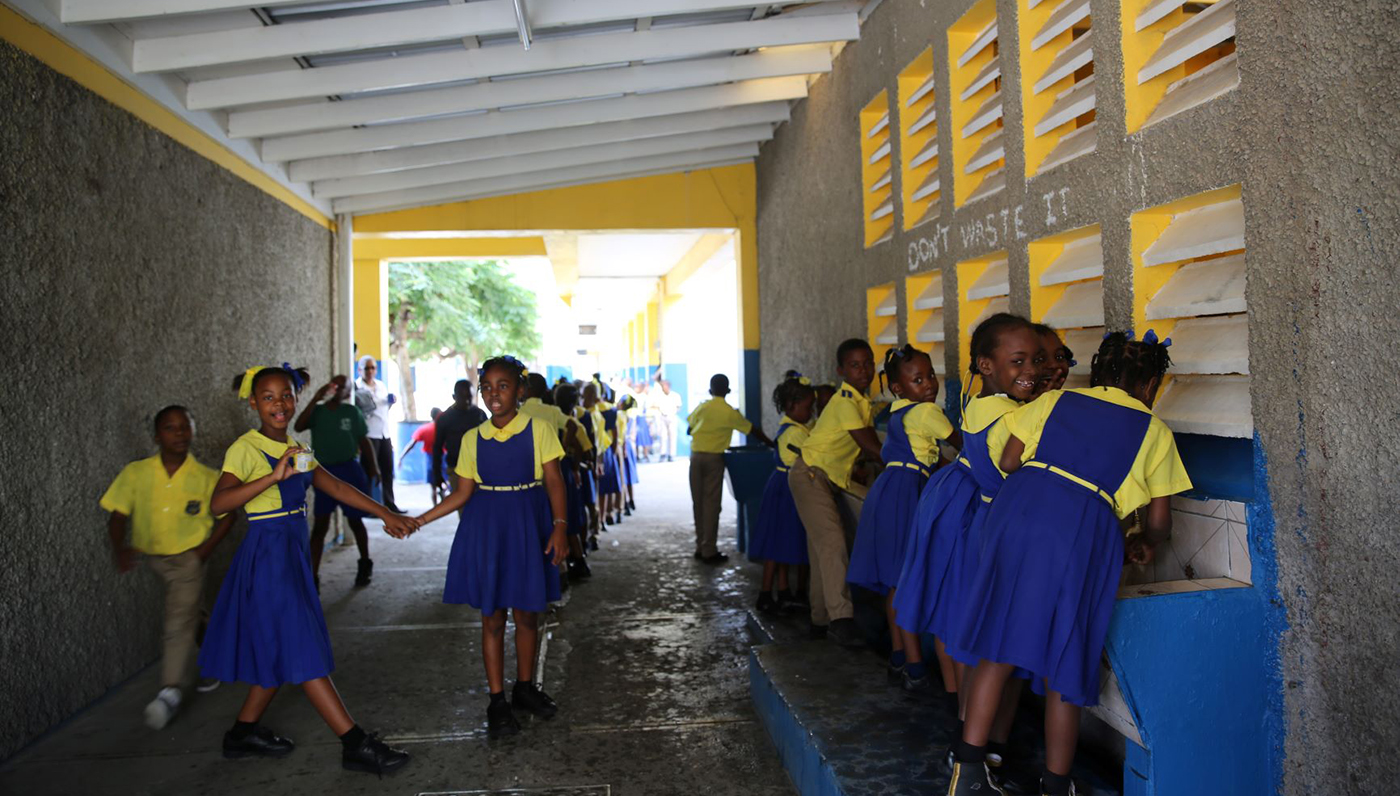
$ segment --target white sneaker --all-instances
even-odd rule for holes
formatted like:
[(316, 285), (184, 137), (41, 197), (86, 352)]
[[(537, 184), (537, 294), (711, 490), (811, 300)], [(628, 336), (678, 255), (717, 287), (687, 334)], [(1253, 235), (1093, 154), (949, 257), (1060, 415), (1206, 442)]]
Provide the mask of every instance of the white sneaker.
[(207, 678), (209, 679), (201, 679), (197, 684), (195, 690), (200, 693), (208, 693), (218, 689), (222, 683), (219, 679)]
[(155, 699), (146, 706), (145, 713), (146, 724), (151, 728), (157, 730), (163, 729), (178, 711), (182, 697), (181, 691), (175, 687), (166, 687), (161, 690)]

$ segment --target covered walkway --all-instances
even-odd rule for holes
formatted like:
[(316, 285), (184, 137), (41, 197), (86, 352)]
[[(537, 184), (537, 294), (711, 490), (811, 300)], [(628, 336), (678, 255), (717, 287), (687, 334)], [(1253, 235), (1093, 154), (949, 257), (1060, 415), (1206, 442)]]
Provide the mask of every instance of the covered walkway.
[[(370, 520), (376, 577), (369, 588), (353, 589), (354, 548), (331, 551), (323, 568), (323, 600), (337, 658), (335, 680), (357, 720), (415, 755), (409, 767), (383, 781), (340, 769), (338, 744), (296, 688), (288, 688), (274, 702), (263, 722), (299, 743), (288, 759), (227, 761), (218, 755), (221, 736), (246, 691), (231, 684), (197, 698), (163, 731), (153, 732), (142, 724), (142, 708), (157, 688), (157, 666), (150, 666), (11, 759), (0, 770), (0, 789), (7, 793), (312, 794), (472, 792), (547, 794), (792, 794), (793, 788), (749, 700), (747, 609), (758, 570), (736, 557), (722, 569), (700, 565), (691, 558), (692, 531), (685, 461), (642, 466), (636, 514), (601, 537), (592, 580), (570, 590), (549, 619), (550, 635), (542, 656), (544, 687), (561, 703), (555, 720), (529, 723), (518, 737), (495, 741), (486, 737), (478, 619), (472, 609), (440, 603), (444, 567), (456, 527), (443, 519), (401, 543), (379, 534)], [(406, 510), (427, 507), (427, 492), (418, 486), (404, 492)], [(721, 540), (733, 541), (734, 506), (727, 498)]]

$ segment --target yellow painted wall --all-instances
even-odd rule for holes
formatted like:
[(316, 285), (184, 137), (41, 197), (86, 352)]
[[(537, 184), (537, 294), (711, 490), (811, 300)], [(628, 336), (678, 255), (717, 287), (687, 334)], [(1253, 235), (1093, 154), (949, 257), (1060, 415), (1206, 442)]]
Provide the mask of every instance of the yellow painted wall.
[(430, 232), (450, 233), (525, 230), (561, 230), (590, 231), (707, 229), (717, 231), (737, 229), (737, 254), (744, 349), (759, 348), (759, 325), (756, 218), (756, 174), (752, 163), (733, 166), (606, 182), (354, 217), (356, 233)]
[(660, 365), (659, 335), (660, 331), (660, 304), (654, 300), (648, 302), (645, 310), (647, 351), (646, 352), (646, 364), (651, 367), (656, 367)]
[(388, 290), (388, 270), (386, 262), (379, 260), (366, 260), (356, 259), (354, 263), (353, 282), (353, 338), (358, 347), (357, 356), (372, 355), (378, 360), (389, 356), (389, 342), (387, 304)]
[(368, 238), (356, 237), (352, 242), (355, 260), (467, 259), (478, 258), (503, 258), (547, 255), (542, 236), (524, 237), (436, 238)]

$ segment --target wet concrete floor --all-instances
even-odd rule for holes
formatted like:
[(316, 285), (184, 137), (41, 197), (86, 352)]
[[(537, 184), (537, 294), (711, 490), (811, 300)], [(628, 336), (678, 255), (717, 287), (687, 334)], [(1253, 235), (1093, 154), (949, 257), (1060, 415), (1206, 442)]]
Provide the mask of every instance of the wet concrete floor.
[[(0, 791), (7, 793), (296, 794), (434, 793), (633, 794), (793, 794), (793, 788), (749, 701), (746, 610), (755, 595), (759, 569), (735, 556), (727, 566), (709, 567), (694, 561), (686, 461), (669, 464), (642, 464), (636, 514), (601, 536), (591, 581), (574, 587), (550, 615), (542, 684), (562, 708), (553, 721), (527, 721), (519, 737), (491, 741), (485, 734), (486, 683), (480, 659), (479, 618), (469, 607), (444, 605), (439, 600), (455, 525), (444, 519), (400, 543), (371, 528), (375, 581), (365, 589), (352, 588), (356, 557), (353, 546), (329, 550), (322, 570), (323, 602), (336, 654), (335, 681), (358, 723), (411, 751), (415, 758), (402, 772), (383, 779), (340, 769), (338, 743), (296, 687), (284, 688), (265, 715), (264, 724), (297, 742), (298, 749), (285, 760), (223, 760), (220, 737), (231, 723), (245, 692), (238, 684), (193, 697), (168, 727), (158, 733), (143, 726), (142, 708), (157, 693), (157, 668), (150, 666), (0, 766)], [(732, 550), (735, 521), (733, 500), (726, 494), (720, 548)], [(427, 508), (427, 491), (405, 486), (399, 496), (408, 510)]]

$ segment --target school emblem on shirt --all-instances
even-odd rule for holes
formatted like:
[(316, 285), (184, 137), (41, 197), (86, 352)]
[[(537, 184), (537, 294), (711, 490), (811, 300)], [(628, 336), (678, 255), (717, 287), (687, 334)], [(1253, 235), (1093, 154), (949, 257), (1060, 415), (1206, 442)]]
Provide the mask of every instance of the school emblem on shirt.
[(351, 419), (347, 418), (340, 419), (340, 427), (343, 432), (350, 432), (352, 428), (352, 424)]
[(197, 500), (190, 500), (185, 507), (185, 512), (187, 515), (196, 516), (200, 514), (201, 508), (201, 502)]

